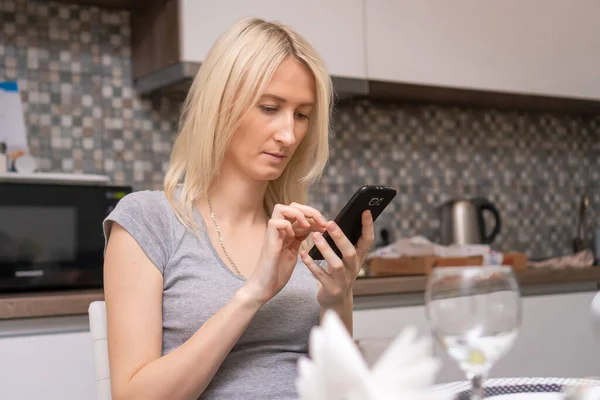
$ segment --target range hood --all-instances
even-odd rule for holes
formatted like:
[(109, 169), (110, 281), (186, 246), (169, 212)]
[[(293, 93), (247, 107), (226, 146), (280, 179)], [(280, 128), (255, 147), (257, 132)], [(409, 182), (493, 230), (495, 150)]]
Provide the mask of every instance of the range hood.
[[(184, 62), (179, 62), (139, 78), (134, 79), (134, 86), (137, 92), (143, 95), (154, 94), (158, 94), (178, 98), (186, 95), (194, 78), (200, 67), (200, 63)], [(369, 95), (369, 82), (365, 79), (349, 78), (332, 76), (333, 88), (338, 99), (343, 99), (353, 97), (361, 97)]]
[[(540, 96), (446, 87), (343, 77), (332, 76), (333, 89), (337, 100), (363, 99), (410, 102), (486, 108), (532, 110), (553, 112), (584, 113), (596, 114), (600, 112), (600, 102), (592, 101), (568, 99), (556, 97)], [(134, 87), (139, 94), (150, 96), (164, 96), (179, 100), (184, 99), (199, 68), (201, 63), (179, 62), (139, 78), (134, 78)]]

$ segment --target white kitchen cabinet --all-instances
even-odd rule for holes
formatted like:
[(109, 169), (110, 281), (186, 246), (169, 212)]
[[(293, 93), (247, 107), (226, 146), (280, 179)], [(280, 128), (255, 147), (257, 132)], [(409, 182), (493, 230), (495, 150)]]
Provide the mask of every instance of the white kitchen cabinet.
[(30, 335), (0, 338), (0, 399), (21, 400), (39, 399), (50, 400), (91, 400), (96, 399), (96, 392), (92, 346), (89, 331), (48, 334)]
[(600, 0), (582, 0), (574, 2), (559, 0), (507, 0), (487, 2), (476, 0), (427, 0), (365, 0), (365, 13), (367, 74), (369, 79), (438, 86), (589, 99), (600, 99)]
[(375, 309), (354, 310), (353, 319), (354, 338), (358, 340), (373, 339), (388, 339), (396, 336), (409, 325), (416, 327), (420, 334), (428, 334), (429, 330), (428, 324), (425, 315), (424, 306), (420, 305), (416, 306), (398, 307)]
[(406, 327), (411, 326), (415, 327), (420, 335), (428, 335), (429, 329), (424, 312), (424, 306), (418, 304), (417, 306), (395, 307), (376, 309), (369, 309), (355, 310), (353, 314), (353, 338), (359, 342), (359, 347), (368, 365), (372, 366), (389, 345), (392, 339), (402, 332)]
[(292, 27), (305, 37), (323, 57), (330, 74), (341, 77), (366, 78), (366, 61), (364, 41), (363, 0), (305, 0), (296, 2), (276, 0), (215, 0), (209, 1), (187, 0), (179, 0), (180, 26), (180, 49), (182, 62), (202, 62), (210, 48), (217, 39), (232, 23), (244, 17), (257, 17), (269, 20), (276, 20)]
[[(13, 326), (10, 333), (6, 324), (0, 324), (0, 399), (20, 400), (25, 399), (68, 400), (96, 399), (93, 356), (86, 315), (69, 318), (40, 318), (18, 329)], [(600, 376), (600, 331), (593, 329), (590, 311), (590, 306), (596, 291), (560, 294), (523, 297), (523, 323), (518, 337), (513, 347), (492, 369), (490, 377), (569, 377)], [(354, 338), (367, 345), (371, 351), (368, 357), (369, 364), (374, 362), (391, 340), (409, 325), (415, 326), (421, 335), (427, 335), (429, 331), (423, 305), (354, 310)], [(436, 343), (434, 353), (443, 363), (435, 381), (444, 382), (464, 379), (464, 374)], [(49, 320), (55, 320), (53, 329), (48, 328)]]
[[(508, 377), (579, 377), (600, 376), (600, 332), (595, 331), (592, 326), (590, 308), (595, 292), (575, 293), (526, 297), (523, 300), (523, 320), (519, 335), (513, 346), (505, 356), (499, 360), (490, 373), (491, 378)], [(443, 366), (438, 376), (438, 381), (443, 382), (464, 379), (464, 375), (442, 349), (437, 347), (436, 352), (443, 361)]]
[[(512, 348), (491, 370), (490, 377), (573, 377), (600, 376), (600, 329), (594, 329), (590, 309), (591, 303), (596, 292), (571, 293), (533, 296), (525, 296), (522, 301), (523, 311), (522, 326), (519, 335)], [(354, 337), (368, 348), (367, 360), (371, 365), (385, 349), (391, 340), (409, 325), (414, 325), (422, 335), (428, 335), (428, 326), (423, 306), (414, 306), (354, 311)], [(436, 378), (436, 382), (447, 382), (466, 379), (459, 369), (455, 361), (450, 358), (436, 341), (432, 353), (442, 361), (442, 366)]]

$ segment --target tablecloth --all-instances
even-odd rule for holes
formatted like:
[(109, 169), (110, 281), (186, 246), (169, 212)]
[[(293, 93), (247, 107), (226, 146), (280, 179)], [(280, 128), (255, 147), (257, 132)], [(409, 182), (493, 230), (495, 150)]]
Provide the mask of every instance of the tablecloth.
[[(584, 378), (532, 377), (530, 378), (491, 378), (484, 381), (484, 396), (486, 397), (518, 393), (533, 393), (562, 392), (565, 386), (577, 385), (600, 385), (600, 380)], [(471, 384), (467, 381), (457, 381), (448, 383), (436, 385), (435, 389), (450, 391), (456, 395), (454, 399), (461, 400), (469, 400)]]

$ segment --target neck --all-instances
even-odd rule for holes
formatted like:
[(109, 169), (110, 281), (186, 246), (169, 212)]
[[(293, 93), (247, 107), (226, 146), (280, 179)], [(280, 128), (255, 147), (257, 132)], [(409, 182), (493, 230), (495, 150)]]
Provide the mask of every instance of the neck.
[(211, 186), (208, 192), (210, 196), (212, 205), (212, 209), (218, 219), (220, 224), (229, 225), (253, 225), (265, 221), (266, 215), (264, 209), (264, 196), (267, 188), (268, 182), (258, 182), (240, 174), (236, 174), (230, 169), (224, 166), (221, 170), (219, 177)]

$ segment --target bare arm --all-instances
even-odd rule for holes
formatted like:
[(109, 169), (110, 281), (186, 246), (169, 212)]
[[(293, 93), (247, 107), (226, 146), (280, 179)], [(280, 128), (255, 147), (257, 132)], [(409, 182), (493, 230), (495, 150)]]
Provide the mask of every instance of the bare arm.
[(108, 325), (108, 343), (113, 400), (158, 399), (197, 399), (209, 384), (217, 370), (256, 314), (262, 304), (244, 287), (218, 312), (213, 316), (186, 342), (165, 356), (161, 356), (162, 342), (162, 276), (129, 233), (118, 224), (114, 223), (107, 248), (105, 262), (105, 295)]
[(340, 303), (326, 307), (321, 306), (320, 319), (322, 321), (325, 311), (330, 309), (336, 312), (350, 335), (353, 336), (353, 295), (351, 290), (349, 293), (345, 295), (343, 299)]

